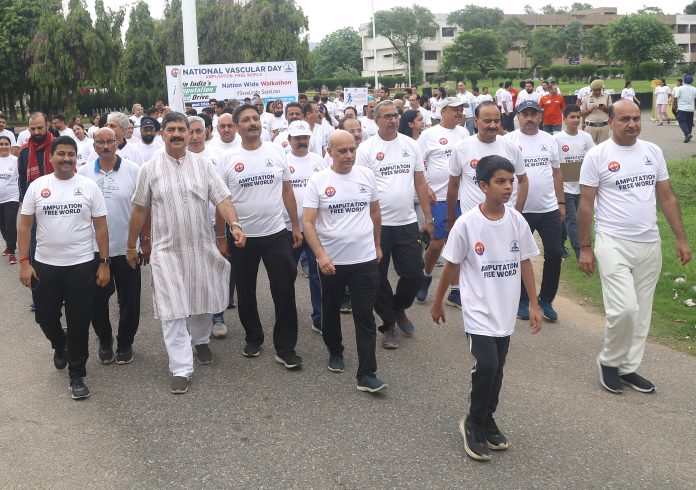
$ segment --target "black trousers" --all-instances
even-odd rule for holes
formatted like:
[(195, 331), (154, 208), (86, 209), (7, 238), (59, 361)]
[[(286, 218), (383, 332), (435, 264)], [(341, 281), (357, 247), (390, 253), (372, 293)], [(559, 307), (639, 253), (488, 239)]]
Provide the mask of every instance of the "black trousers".
[(11, 201), (0, 204), (0, 232), (6, 243), (6, 246), (12, 254), (16, 251), (17, 231), (17, 215), (19, 207), (19, 202), (15, 201)]
[[(86, 362), (88, 358), (88, 350), (89, 328), (94, 294), (96, 286), (96, 270), (98, 265), (95, 260), (71, 266), (55, 266), (44, 264), (35, 260), (33, 265), (39, 279), (38, 288), (32, 293), (36, 307), (35, 319), (54, 349), (62, 349), (67, 343), (69, 376), (86, 377)], [(67, 336), (63, 331), (60, 320), (63, 301), (65, 305), (67, 329)]]
[(237, 286), (238, 310), (240, 320), (246, 332), (245, 341), (262, 345), (264, 340), (264, 334), (258, 311), (256, 291), (259, 264), (262, 259), (269, 278), (271, 294), (275, 308), (275, 323), (273, 333), (274, 346), (278, 354), (294, 353), (297, 341), (298, 325), (294, 286), (297, 271), (292, 252), (292, 245), (286, 230), (284, 229), (277, 233), (261, 237), (248, 237), (244, 248), (235, 247), (233, 241), (228, 236), (228, 245), (230, 250), (232, 267)]
[(502, 337), (493, 337), (481, 335), (467, 334), (470, 342), (470, 351), (476, 360), (475, 364), (471, 372), (472, 378), (469, 415), (475, 424), (483, 425), (492, 417), (497, 407), (503, 379), (503, 372), (510, 341), (510, 336)]
[(116, 291), (119, 308), (119, 318), (117, 338), (117, 350), (124, 351), (132, 345), (139, 325), (141, 292), (141, 276), (140, 265), (133, 270), (128, 264), (125, 256), (111, 257), (111, 263), (110, 267), (111, 279), (106, 287), (97, 287), (94, 295), (92, 315), (92, 324), (102, 346), (110, 346), (113, 340), (112, 327), (109, 316), (109, 299)]
[(694, 111), (689, 112), (685, 111), (678, 111), (677, 116), (677, 121), (680, 128), (685, 136), (689, 135), (692, 133), (694, 122)]
[[(405, 310), (411, 306), (420, 287), (423, 275), (423, 261), (419, 233), (418, 222), (400, 226), (381, 226), (381, 249), (384, 256), (378, 265), (380, 281), (375, 304), (375, 310), (383, 322), (380, 331), (384, 330), (395, 323), (395, 311)], [(399, 279), (394, 293), (388, 278), (389, 264), (393, 257), (394, 267)]]
[(336, 272), (333, 276), (320, 273), (322, 296), (322, 337), (330, 353), (343, 353), (344, 349), (342, 342), (340, 307), (344, 297), (346, 285), (351, 289), (352, 313), (354, 322), (358, 355), (358, 365), (357, 376), (375, 374), (376, 370), (375, 342), (376, 336), (376, 326), (373, 311), (379, 280), (378, 270), (376, 260), (368, 262), (348, 265), (335, 265)]
[[(539, 298), (545, 301), (553, 302), (558, 289), (561, 269), (561, 250), (563, 246), (561, 239), (561, 225), (560, 214), (558, 210), (554, 210), (546, 213), (522, 213), (529, 225), (532, 233), (536, 230), (541, 237), (544, 251), (544, 263)], [(524, 284), (521, 290), (521, 300), (525, 302), (529, 300)]]

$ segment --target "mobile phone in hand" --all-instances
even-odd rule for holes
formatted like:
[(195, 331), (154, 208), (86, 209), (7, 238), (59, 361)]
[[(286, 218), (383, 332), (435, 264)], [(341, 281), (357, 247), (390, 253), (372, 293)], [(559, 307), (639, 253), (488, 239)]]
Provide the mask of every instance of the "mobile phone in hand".
[(37, 290), (39, 285), (40, 280), (39, 279), (37, 276), (32, 275), (30, 284), (31, 290)]
[(425, 246), (425, 250), (427, 250), (430, 244), (430, 236), (427, 232), (423, 232), (421, 235), (421, 243)]

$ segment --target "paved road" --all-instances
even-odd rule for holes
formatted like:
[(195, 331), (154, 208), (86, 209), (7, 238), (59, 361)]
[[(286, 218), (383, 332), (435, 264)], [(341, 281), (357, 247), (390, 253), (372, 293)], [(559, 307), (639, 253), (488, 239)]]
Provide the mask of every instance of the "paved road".
[[(159, 325), (153, 321), (149, 286), (143, 291), (144, 305), (134, 364), (102, 366), (97, 362), (97, 341), (92, 338), (87, 381), (93, 395), (80, 403), (69, 399), (66, 373), (52, 368), (52, 351), (28, 311), (29, 293), (17, 283), (17, 268), (0, 263), (2, 299), (0, 365), (4, 380), (0, 408), (0, 488), (9, 488), (283, 488), (607, 488), (694, 488), (696, 359), (651, 342), (641, 371), (655, 382), (659, 391), (652, 396), (630, 391), (616, 397), (599, 388), (594, 360), (601, 344), (603, 318), (562, 291), (556, 303), (562, 322), (547, 325), (534, 337), (521, 322), (512, 343), (497, 422), (510, 438), (511, 448), (484, 465), (466, 458), (456, 422), (466, 409), (471, 365), (459, 311), (448, 307), (449, 324), (436, 328), (429, 319), (429, 303), (415, 305), (409, 313), (419, 331), (393, 352), (378, 348), (379, 374), (391, 385), (385, 395), (372, 396), (355, 391), (356, 355), (351, 325), (345, 320), (347, 372), (335, 375), (326, 369), (327, 356), (321, 337), (309, 330), (310, 305), (306, 281), (300, 276), (296, 285), (301, 329), (298, 351), (306, 360), (302, 371), (289, 372), (274, 362), (270, 346), (256, 360), (242, 357), (243, 336), (235, 310), (227, 314), (230, 338), (212, 342), (215, 363), (197, 368), (189, 393), (180, 397), (169, 394), (166, 354)], [(267, 281), (260, 281), (258, 293), (267, 334), (273, 321)]]

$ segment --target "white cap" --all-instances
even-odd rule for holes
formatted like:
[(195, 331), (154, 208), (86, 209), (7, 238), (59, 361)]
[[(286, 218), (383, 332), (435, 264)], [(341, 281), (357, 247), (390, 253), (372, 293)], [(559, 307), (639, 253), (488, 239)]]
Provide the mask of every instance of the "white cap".
[(457, 97), (451, 96), (444, 98), (440, 103), (440, 108), (449, 107), (458, 107), (464, 104), (462, 100)]
[(290, 123), (288, 128), (288, 132), (289, 136), (294, 136), (292, 137), (301, 136), (312, 136), (313, 134), (308, 123), (304, 121), (297, 120)]

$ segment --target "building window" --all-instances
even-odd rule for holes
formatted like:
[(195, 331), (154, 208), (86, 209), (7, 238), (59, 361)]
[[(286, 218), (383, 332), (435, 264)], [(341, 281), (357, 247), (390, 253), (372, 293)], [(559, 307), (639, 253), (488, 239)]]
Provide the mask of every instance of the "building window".
[(454, 37), (455, 35), (456, 28), (452, 27), (443, 27), (442, 30), (442, 37)]
[(696, 43), (691, 43), (690, 47), (691, 53), (696, 53)]
[(688, 53), (689, 51), (689, 45), (687, 44), (678, 44), (679, 48), (681, 48), (684, 53)]
[(435, 50), (427, 50), (425, 51), (424, 52), (424, 60), (438, 60), (438, 56), (439, 52)]
[(389, 58), (393, 56), (393, 54), (389, 53), (391, 54), (384, 54), (383, 57), (385, 58)]
[(677, 26), (677, 33), (681, 34), (689, 32), (688, 31), (688, 27), (690, 26), (681, 24)]
[(696, 24), (692, 25), (690, 25), (690, 33), (696, 33)]

